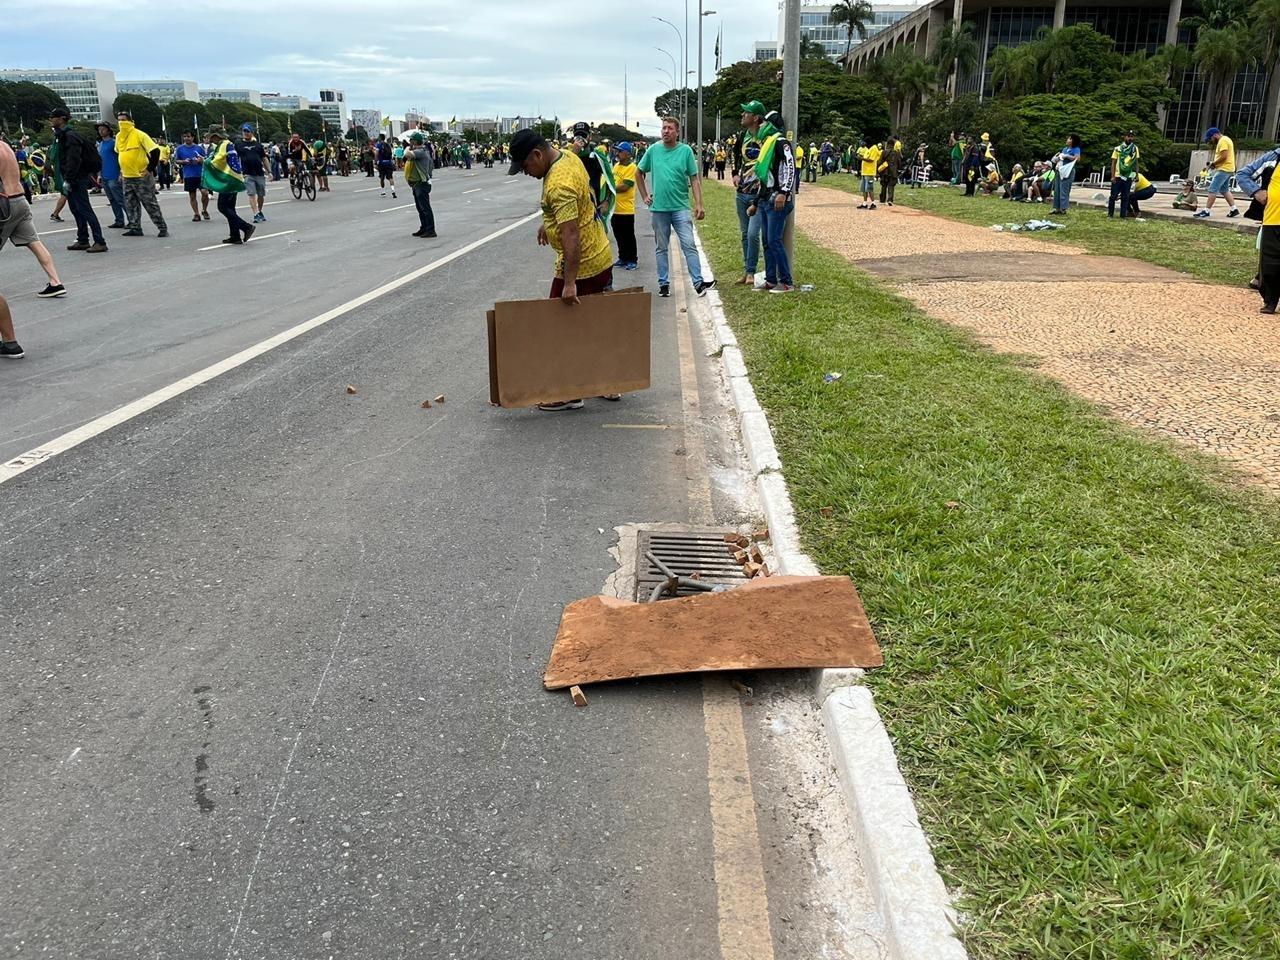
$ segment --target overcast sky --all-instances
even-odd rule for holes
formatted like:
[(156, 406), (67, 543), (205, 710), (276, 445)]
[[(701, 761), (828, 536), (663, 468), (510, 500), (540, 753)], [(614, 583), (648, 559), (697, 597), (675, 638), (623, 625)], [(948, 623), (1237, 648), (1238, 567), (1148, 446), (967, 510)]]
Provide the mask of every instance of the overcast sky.
[[(114, 70), (119, 80), (164, 78), (193, 80), (203, 87), (244, 87), (316, 98), (320, 87), (344, 89), (351, 108), (373, 107), (394, 116), (416, 107), (432, 118), (536, 114), (568, 121), (622, 122), (624, 63), (629, 77), (629, 119), (643, 121), (645, 132), (656, 132), (652, 100), (670, 86), (671, 61), (654, 46), (664, 47), (679, 59), (676, 33), (649, 15), (663, 16), (684, 30), (684, 0), (656, 0), (638, 5), (557, 0), (345, 0), (305, 0), (301, 3), (189, 0), (171, 3), (150, 0), (40, 0), (38, 20), (61, 29), (38, 34), (39, 40), (8, 45), (7, 54), (22, 60), (0, 66), (31, 67), (90, 66)], [(714, 33), (723, 23), (726, 64), (752, 56), (754, 40), (773, 38), (777, 32), (778, 0), (703, 0), (704, 8), (718, 11), (704, 20), (705, 82), (713, 80)], [(697, 0), (690, 3), (690, 69), (696, 68)]]

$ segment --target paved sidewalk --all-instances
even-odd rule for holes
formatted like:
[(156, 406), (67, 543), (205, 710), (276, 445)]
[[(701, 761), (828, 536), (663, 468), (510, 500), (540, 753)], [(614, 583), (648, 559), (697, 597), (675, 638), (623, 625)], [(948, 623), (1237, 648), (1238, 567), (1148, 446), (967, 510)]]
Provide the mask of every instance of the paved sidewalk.
[(901, 207), (859, 212), (855, 198), (840, 191), (810, 187), (798, 213), (800, 227), (812, 238), (898, 286), (900, 292), (937, 318), (970, 329), (994, 349), (1042, 357), (1041, 370), (1128, 422), (1224, 458), (1262, 486), (1280, 494), (1280, 321), (1258, 314), (1259, 297), (1248, 289), (1206, 284), (1170, 270), (1123, 258), (1095, 257), (1069, 246), (1024, 235), (1001, 234)]

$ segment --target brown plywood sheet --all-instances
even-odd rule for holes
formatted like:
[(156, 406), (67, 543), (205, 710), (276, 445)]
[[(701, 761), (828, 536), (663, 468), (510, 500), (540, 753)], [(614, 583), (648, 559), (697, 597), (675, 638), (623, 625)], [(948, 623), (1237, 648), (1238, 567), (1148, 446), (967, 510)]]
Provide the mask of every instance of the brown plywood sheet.
[(650, 387), (650, 335), (651, 295), (639, 288), (583, 297), (575, 306), (553, 299), (496, 302), (489, 325), (490, 399), (504, 407), (515, 407), (616, 393), (633, 393)]
[(799, 668), (878, 667), (884, 661), (852, 581), (845, 577), (779, 577), (758, 578), (735, 590), (641, 604), (601, 595), (566, 605), (543, 682), (550, 689), (636, 677), (727, 670)]

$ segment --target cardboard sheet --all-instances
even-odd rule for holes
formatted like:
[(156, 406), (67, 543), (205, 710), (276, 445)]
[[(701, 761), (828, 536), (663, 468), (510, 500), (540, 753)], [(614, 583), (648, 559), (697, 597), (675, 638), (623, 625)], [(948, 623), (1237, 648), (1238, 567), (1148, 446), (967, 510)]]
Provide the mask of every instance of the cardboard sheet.
[(613, 393), (633, 393), (650, 387), (650, 337), (651, 295), (639, 288), (583, 297), (578, 305), (567, 305), (559, 300), (546, 299), (498, 302), (488, 314), (490, 401), (504, 407), (517, 407)]
[(758, 578), (737, 589), (651, 603), (635, 603), (601, 595), (567, 604), (544, 677), (545, 688), (552, 689), (627, 678), (705, 671), (792, 668), (877, 667), (884, 661), (852, 581), (845, 577), (778, 577)]

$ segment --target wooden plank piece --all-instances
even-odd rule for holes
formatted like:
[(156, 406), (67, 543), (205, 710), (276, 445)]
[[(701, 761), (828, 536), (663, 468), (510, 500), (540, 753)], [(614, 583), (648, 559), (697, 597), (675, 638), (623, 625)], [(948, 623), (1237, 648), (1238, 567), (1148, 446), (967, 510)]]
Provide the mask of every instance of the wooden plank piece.
[(852, 581), (845, 577), (759, 577), (735, 590), (639, 604), (600, 595), (566, 605), (543, 683), (549, 690), (625, 678), (708, 671), (795, 668), (877, 667), (884, 661)]

